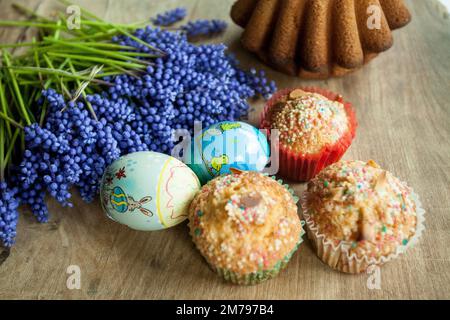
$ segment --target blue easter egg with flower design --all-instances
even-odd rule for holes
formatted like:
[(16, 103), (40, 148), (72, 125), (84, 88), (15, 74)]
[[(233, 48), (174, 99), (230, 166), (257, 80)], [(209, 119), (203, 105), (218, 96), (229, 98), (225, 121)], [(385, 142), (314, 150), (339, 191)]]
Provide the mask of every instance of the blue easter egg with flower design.
[(230, 169), (235, 169), (249, 171), (262, 171), (269, 161), (270, 151), (266, 136), (258, 129), (244, 122), (232, 121), (227, 121), (215, 124), (201, 131), (201, 133), (195, 135), (184, 157), (184, 161), (197, 175), (203, 184), (212, 179), (223, 174), (231, 173)]

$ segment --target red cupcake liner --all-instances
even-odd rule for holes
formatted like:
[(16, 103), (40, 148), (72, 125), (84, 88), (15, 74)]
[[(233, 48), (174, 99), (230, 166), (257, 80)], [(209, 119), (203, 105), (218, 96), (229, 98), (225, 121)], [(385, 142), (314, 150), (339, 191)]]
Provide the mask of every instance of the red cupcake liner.
[(348, 102), (344, 101), (342, 96), (324, 89), (313, 87), (298, 87), (300, 88), (284, 89), (279, 91), (273, 95), (266, 105), (262, 114), (260, 124), (260, 129), (266, 129), (270, 135), (270, 121), (268, 117), (269, 111), (277, 101), (291, 92), (296, 89), (300, 89), (307, 92), (318, 93), (331, 100), (341, 102), (344, 106), (348, 120), (348, 129), (339, 140), (332, 144), (325, 145), (317, 154), (299, 154), (293, 152), (279, 144), (279, 174), (292, 181), (303, 182), (311, 180), (316, 175), (324, 168), (340, 160), (351, 144), (356, 134), (357, 122), (355, 113), (352, 105)]

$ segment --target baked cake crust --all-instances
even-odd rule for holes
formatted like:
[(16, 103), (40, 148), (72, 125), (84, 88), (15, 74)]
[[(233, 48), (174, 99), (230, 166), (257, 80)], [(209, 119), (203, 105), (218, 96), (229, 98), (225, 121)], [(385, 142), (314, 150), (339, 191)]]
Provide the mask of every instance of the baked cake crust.
[(351, 244), (348, 252), (349, 256), (354, 254), (358, 257), (379, 258), (393, 253), (401, 246), (405, 246), (416, 233), (417, 223), (417, 212), (416, 203), (412, 195), (412, 190), (389, 172), (382, 169), (372, 160), (367, 162), (357, 161), (341, 161), (326, 168), (308, 183), (306, 203), (311, 220), (317, 228), (319, 233), (325, 236), (327, 240), (337, 244), (343, 241)]
[(270, 270), (286, 257), (292, 254), (299, 242), (302, 232), (302, 228), (294, 199), (290, 192), (275, 180), (262, 174), (254, 172), (242, 172), (219, 177), (207, 183), (192, 201), (189, 212), (189, 222), (190, 232), (196, 246), (208, 262), (216, 268), (227, 270), (244, 275), (264, 270)]
[[(263, 61), (281, 72), (306, 78), (327, 78), (331, 76), (341, 76), (358, 69), (369, 62), (380, 53), (389, 49), (393, 44), (392, 30), (403, 27), (410, 22), (412, 16), (402, 0), (237, 0), (231, 10), (231, 16), (234, 22), (244, 28), (241, 40), (243, 47), (254, 53)], [(380, 28), (369, 29), (367, 23), (372, 14), (368, 9), (372, 6), (379, 7), (381, 12)]]

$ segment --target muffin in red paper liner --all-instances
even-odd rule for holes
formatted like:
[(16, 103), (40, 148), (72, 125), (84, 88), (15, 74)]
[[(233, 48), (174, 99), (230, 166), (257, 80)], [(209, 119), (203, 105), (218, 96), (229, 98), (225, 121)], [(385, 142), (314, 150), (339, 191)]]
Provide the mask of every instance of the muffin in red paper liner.
[(355, 136), (357, 124), (356, 117), (351, 104), (343, 100), (342, 96), (323, 89), (311, 87), (292, 89), (285, 89), (278, 92), (269, 100), (264, 109), (261, 119), (260, 128), (270, 131), (275, 129), (279, 130), (279, 174), (293, 181), (309, 181), (325, 167), (340, 160), (350, 145)]
[(307, 190), (302, 194), (301, 205), (307, 228), (307, 234), (313, 245), (319, 258), (331, 267), (340, 271), (348, 273), (362, 273), (371, 266), (379, 266), (396, 258), (417, 242), (424, 230), (425, 213), (418, 196), (411, 188), (387, 171), (382, 169), (373, 160), (367, 162), (357, 161), (341, 161), (326, 168), (308, 183)]

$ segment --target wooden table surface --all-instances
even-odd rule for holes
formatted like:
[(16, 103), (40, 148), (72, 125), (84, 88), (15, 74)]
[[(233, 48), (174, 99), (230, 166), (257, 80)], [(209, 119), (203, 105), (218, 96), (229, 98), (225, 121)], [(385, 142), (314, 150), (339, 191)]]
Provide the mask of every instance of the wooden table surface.
[[(395, 46), (363, 69), (344, 78), (324, 81), (305, 81), (280, 74), (265, 67), (240, 48), (238, 40), (241, 30), (230, 22), (230, 27), (219, 41), (224, 41), (241, 60), (243, 65), (266, 69), (270, 77), (275, 80), (280, 88), (311, 84), (339, 92), (354, 104), (360, 124), (356, 139), (344, 158), (365, 160), (373, 159), (413, 187), (420, 196), (426, 211), (426, 230), (419, 244), (400, 259), (381, 267), (381, 289), (368, 289), (369, 274), (349, 275), (334, 271), (322, 263), (314, 254), (307, 239), (287, 267), (277, 278), (256, 286), (241, 287), (225, 283), (210, 270), (191, 242), (185, 223), (169, 230), (148, 233), (133, 231), (106, 218), (102, 212), (98, 202), (88, 205), (75, 196), (73, 209), (63, 209), (53, 201), (49, 201), (52, 218), (48, 224), (38, 224), (28, 211), (23, 210), (19, 220), (17, 243), (10, 251), (0, 250), (0, 298), (53, 299), (329, 299), (450, 299), (450, 21), (436, 1), (411, 0), (407, 3), (413, 14), (413, 22), (405, 28), (394, 32)], [(76, 2), (110, 21), (121, 22), (139, 21), (181, 4), (189, 8), (189, 18), (220, 18), (229, 20), (228, 13), (233, 0), (172, 0), (168, 1), (144, 0), (81, 0)], [(72, 265), (79, 265), (81, 273), (81, 290), (69, 290), (66, 286), (67, 268)], [(42, 13), (50, 13), (54, 2), (45, 0), (18, 0), (24, 4), (36, 8)], [(23, 35), (23, 30), (0, 28), (0, 42), (18, 41)], [(0, 19), (10, 19), (19, 16), (11, 7), (11, 0), (0, 0)], [(249, 120), (256, 124), (262, 102), (258, 102)], [(299, 194), (305, 185), (292, 184)]]

